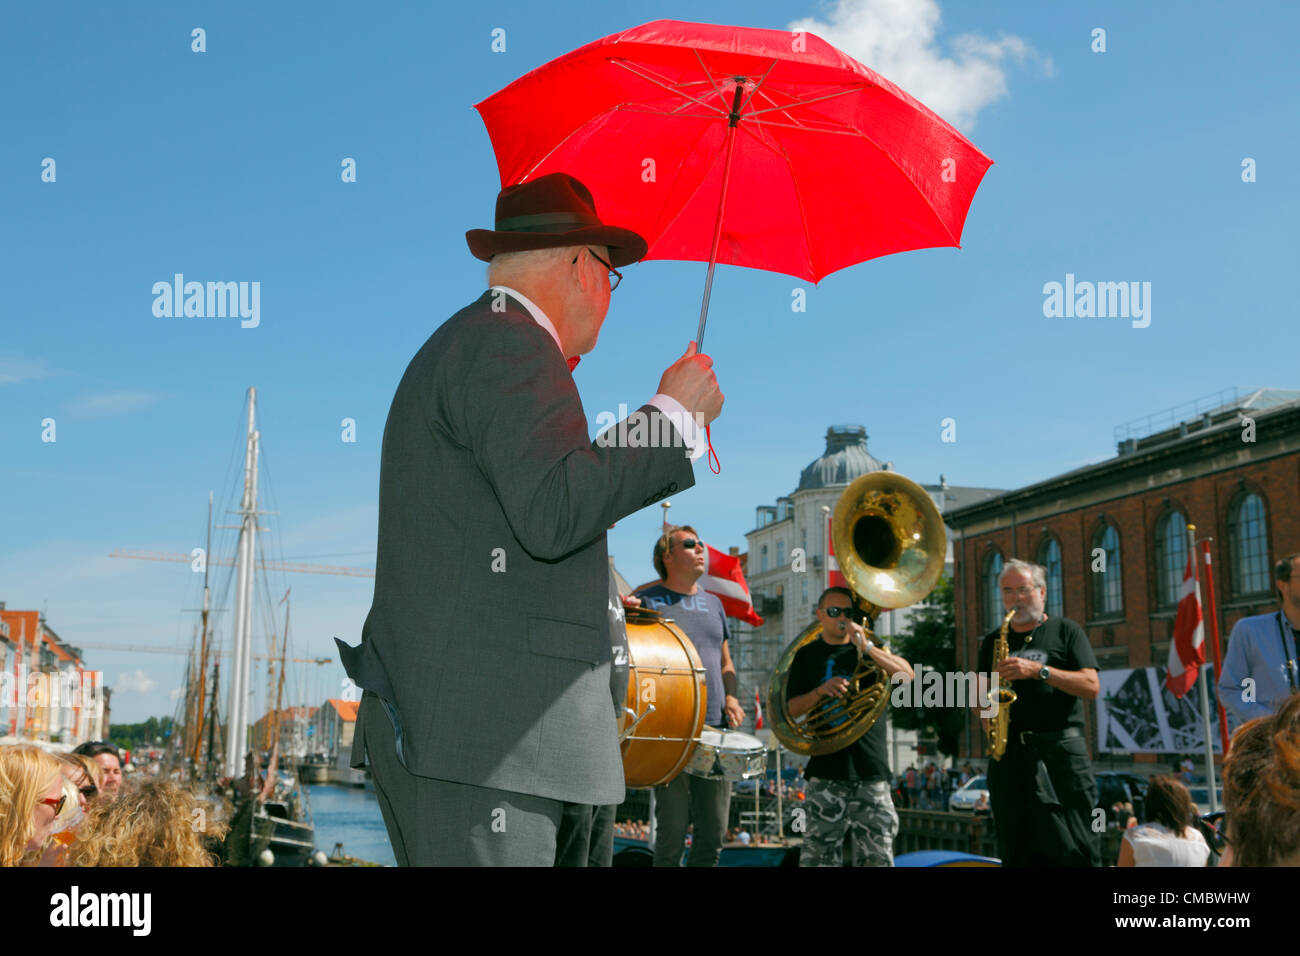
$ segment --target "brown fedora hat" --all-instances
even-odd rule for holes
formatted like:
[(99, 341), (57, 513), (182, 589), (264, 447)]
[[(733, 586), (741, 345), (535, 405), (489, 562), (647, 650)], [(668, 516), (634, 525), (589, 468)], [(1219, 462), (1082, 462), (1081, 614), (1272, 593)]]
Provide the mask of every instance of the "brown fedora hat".
[(530, 181), (503, 188), (496, 201), (495, 230), (475, 229), (465, 233), (469, 249), (476, 258), (489, 262), (496, 254), (565, 246), (600, 245), (609, 248), (611, 266), (621, 267), (639, 260), (646, 255), (647, 243), (641, 236), (629, 230), (603, 224), (597, 215), (593, 198), (586, 186), (568, 174), (552, 173)]

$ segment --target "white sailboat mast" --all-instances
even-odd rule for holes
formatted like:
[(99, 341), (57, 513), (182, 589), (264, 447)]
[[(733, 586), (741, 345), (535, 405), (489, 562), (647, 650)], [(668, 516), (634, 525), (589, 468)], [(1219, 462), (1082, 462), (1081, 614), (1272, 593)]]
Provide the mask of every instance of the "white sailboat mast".
[(234, 655), (228, 712), (226, 774), (233, 779), (242, 775), (247, 752), (248, 698), (251, 679), (251, 621), (253, 597), (253, 571), (256, 558), (258, 449), (259, 434), (256, 430), (255, 415), (256, 389), (250, 386), (248, 406), (248, 433), (246, 449), (244, 489), (241, 505), (241, 523), (237, 559)]

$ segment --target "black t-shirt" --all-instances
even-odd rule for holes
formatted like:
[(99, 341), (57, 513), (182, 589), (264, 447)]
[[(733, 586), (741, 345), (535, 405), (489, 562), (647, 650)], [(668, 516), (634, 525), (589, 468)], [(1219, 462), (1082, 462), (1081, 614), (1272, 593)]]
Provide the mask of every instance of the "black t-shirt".
[[(855, 742), (835, 752), (810, 758), (806, 771), (806, 777), (826, 780), (855, 781), (890, 780), (886, 743), (886, 713), (882, 715), (870, 730)], [(787, 685), (787, 701), (810, 691), (834, 676), (851, 677), (858, 664), (859, 655), (856, 647), (851, 641), (840, 645), (832, 645), (819, 638), (798, 651), (791, 665)]]
[[(1050, 617), (1027, 634), (1009, 628), (1007, 638), (1009, 655), (1022, 657), (1053, 669), (1072, 671), (1087, 668), (1097, 669), (1098, 665), (1087, 635), (1079, 625), (1067, 619)], [(1083, 699), (1052, 687), (1046, 682), (1035, 677), (1011, 682), (1011, 688), (1018, 696), (1011, 706), (1010, 737), (1014, 739), (1021, 732), (1052, 731), (1072, 727), (1084, 728)], [(977, 666), (981, 673), (990, 673), (994, 643), (1001, 629), (994, 629), (982, 639)]]

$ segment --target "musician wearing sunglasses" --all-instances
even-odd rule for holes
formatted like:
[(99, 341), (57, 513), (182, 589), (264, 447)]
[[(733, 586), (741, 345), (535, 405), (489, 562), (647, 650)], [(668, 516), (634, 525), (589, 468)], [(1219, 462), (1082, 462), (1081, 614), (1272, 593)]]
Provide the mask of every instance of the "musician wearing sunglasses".
[[(720, 598), (698, 586), (707, 562), (706, 545), (690, 525), (677, 526), (656, 540), (651, 559), (662, 580), (635, 592), (647, 607), (669, 616), (694, 644), (706, 672), (706, 726), (738, 728), (746, 718), (738, 697), (737, 675), (728, 647), (730, 633)], [(686, 866), (717, 866), (727, 827), (732, 782), (725, 778), (708, 778), (684, 772), (668, 783), (655, 789), (656, 835), (654, 853), (655, 866), (680, 866), (688, 825), (693, 825), (692, 840)]]
[[(842, 749), (810, 758), (805, 772), (809, 781), (804, 805), (806, 826), (799, 866), (842, 866), (842, 845), (847, 832), (852, 836), (855, 865), (893, 866), (892, 846), (900, 824), (890, 791), (892, 776), (887, 758), (886, 713), (866, 733)], [(909, 662), (867, 638), (849, 589), (834, 586), (822, 593), (815, 612), (822, 629), (819, 638), (799, 650), (791, 663), (787, 685), (787, 711), (792, 718), (804, 715), (821, 700), (843, 696), (865, 653), (891, 678), (896, 673), (913, 680), (914, 672)]]

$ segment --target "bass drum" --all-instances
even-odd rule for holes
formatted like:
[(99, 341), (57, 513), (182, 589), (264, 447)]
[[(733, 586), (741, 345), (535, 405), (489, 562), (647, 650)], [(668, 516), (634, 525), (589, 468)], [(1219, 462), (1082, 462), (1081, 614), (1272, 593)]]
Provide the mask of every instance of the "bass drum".
[(686, 766), (693, 755), (706, 715), (706, 675), (700, 658), (690, 639), (671, 621), (654, 611), (630, 608), (626, 612), (629, 676), (625, 710), (619, 724), (621, 750), (627, 788), (649, 788), (672, 781)]

